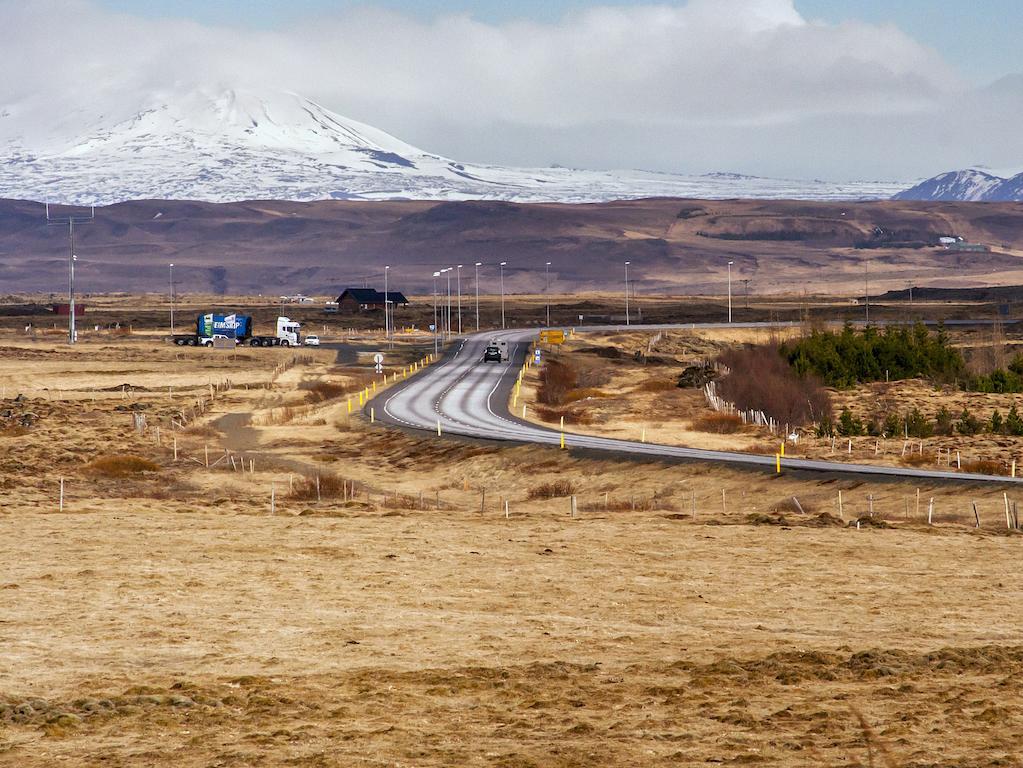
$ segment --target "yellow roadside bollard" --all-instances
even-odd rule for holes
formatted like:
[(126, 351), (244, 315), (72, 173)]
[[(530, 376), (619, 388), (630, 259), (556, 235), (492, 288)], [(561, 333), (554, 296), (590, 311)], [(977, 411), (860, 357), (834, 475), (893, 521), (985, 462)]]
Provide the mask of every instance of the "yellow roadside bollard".
[(526, 411), (527, 407), (525, 403), (523, 403), (522, 408), (522, 418), (525, 419), (526, 417)]
[(646, 431), (645, 427), (642, 429), (641, 442), (646, 443)]
[(352, 401), (350, 396), (347, 400), (347, 413), (350, 414), (352, 413)]
[(779, 474), (781, 473), (781, 456), (780, 454), (776, 454), (776, 473)]
[(785, 454), (785, 443), (786, 442), (782, 441), (780, 449), (780, 456), (784, 456)]
[(561, 449), (565, 449), (565, 435), (563, 431), (560, 435), (560, 447)]

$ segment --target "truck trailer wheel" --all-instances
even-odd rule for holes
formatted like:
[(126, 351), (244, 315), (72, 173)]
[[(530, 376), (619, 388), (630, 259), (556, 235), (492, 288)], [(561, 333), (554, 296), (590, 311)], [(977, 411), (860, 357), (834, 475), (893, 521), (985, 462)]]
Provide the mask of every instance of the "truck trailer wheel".
[(193, 347), (198, 345), (198, 340), (194, 338), (188, 340), (187, 344)]
[(260, 345), (260, 343), (258, 339), (253, 338), (249, 341), (249, 345), (252, 347), (256, 347)]

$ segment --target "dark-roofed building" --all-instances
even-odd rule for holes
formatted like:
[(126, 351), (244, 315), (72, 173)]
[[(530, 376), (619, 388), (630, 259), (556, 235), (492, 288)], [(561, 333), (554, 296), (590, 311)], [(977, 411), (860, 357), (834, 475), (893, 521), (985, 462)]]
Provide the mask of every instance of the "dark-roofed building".
[(372, 311), (383, 311), (386, 301), (390, 301), (392, 308), (407, 306), (409, 302), (402, 292), (388, 291), (386, 297), (384, 292), (369, 288), (348, 288), (337, 299), (338, 309), (342, 312), (354, 313)]

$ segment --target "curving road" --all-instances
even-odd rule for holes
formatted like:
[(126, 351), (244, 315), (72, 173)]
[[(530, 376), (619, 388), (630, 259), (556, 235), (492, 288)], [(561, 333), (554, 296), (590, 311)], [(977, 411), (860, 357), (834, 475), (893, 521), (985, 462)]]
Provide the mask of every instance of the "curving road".
[[(436, 435), (439, 422), (441, 435), (456, 435), (511, 442), (557, 445), (561, 442), (561, 432), (524, 421), (509, 413), (508, 401), (519, 371), (537, 331), (521, 329), (477, 334), (461, 340), (438, 362), (421, 373), (374, 398), (366, 407), (374, 407), (378, 419), (396, 426), (429, 431)], [(769, 471), (775, 471), (775, 457), (670, 446), (577, 434), (565, 432), (565, 448), (580, 448), (608, 452), (613, 454), (720, 463)], [(980, 483), (1019, 483), (1023, 479), (958, 472), (951, 472), (817, 460), (782, 458), (782, 469), (819, 472), (864, 478), (910, 479)], [(489, 341), (496, 338), (507, 339), (511, 353), (509, 361), (499, 364), (482, 362), (483, 350)], [(649, 330), (687, 328), (744, 328), (777, 325), (763, 323), (631, 326), (631, 330)], [(590, 331), (615, 330), (621, 326), (587, 327)]]

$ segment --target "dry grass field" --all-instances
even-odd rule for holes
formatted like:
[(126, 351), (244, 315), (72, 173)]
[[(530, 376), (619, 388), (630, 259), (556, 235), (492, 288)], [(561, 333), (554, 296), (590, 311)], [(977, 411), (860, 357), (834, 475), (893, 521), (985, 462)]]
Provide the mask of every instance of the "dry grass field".
[[(935, 498), (935, 525), (928, 526), (916, 504), (917, 488), (902, 483), (866, 484), (823, 476), (739, 472), (696, 464), (622, 463), (550, 448), (512, 447), (397, 432), (347, 412), (349, 399), (369, 381), (365, 360), (340, 364), (332, 350), (181, 350), (156, 340), (95, 338), (70, 349), (56, 340), (0, 337), (0, 597), (0, 766), (485, 766), (700, 765), (1001, 766), (1019, 764), (1023, 667), (1018, 587), (1019, 535), (1005, 530), (1002, 489), (947, 485), (919, 489), (924, 504)], [(423, 355), (422, 340), (410, 340), (388, 357), (396, 368)], [(974, 529), (971, 503), (979, 505), (982, 527)]]

